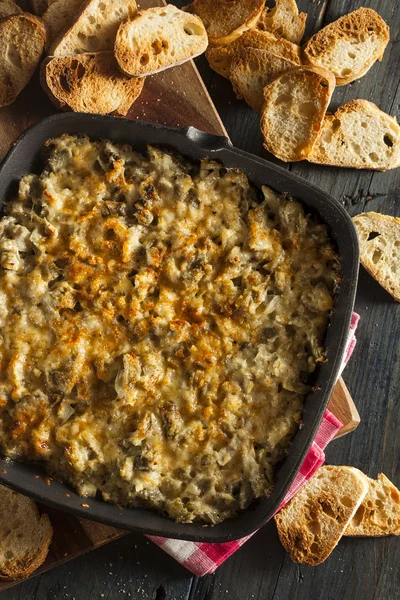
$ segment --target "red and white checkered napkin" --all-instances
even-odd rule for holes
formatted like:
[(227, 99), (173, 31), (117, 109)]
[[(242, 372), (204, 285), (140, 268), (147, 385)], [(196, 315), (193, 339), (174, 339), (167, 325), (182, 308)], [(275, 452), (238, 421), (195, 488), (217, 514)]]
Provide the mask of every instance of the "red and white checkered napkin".
[[(185, 567), (197, 576), (201, 576), (211, 573), (248, 540), (254, 533), (240, 539), (223, 543), (204, 543), (178, 540), (152, 536), (148, 537)], [(343, 425), (329, 410), (326, 410), (314, 441), (302, 464), (302, 465), (280, 507), (287, 503), (297, 492), (314, 474), (325, 461), (324, 449)], [(360, 316), (353, 312), (346, 350), (340, 373), (344, 369), (356, 345), (355, 333)]]

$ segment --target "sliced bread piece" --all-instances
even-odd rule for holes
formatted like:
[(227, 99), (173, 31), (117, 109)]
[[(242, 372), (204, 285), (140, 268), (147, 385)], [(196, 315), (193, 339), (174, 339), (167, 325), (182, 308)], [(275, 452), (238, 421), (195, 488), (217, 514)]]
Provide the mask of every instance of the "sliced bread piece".
[(37, 16), (41, 17), (48, 8), (48, 7), (53, 0), (31, 0), (30, 4), (31, 6), (32, 12)]
[(276, 0), (275, 6), (271, 9), (266, 5), (256, 26), (262, 30), (269, 31), (294, 43), (299, 44), (304, 34), (307, 16), (306, 13), (299, 13), (295, 0)]
[(29, 81), (37, 66), (43, 52), (46, 40), (46, 29), (44, 24), (39, 18), (27, 13), (23, 13), (6, 17), (0, 24), (0, 80), (2, 84), (0, 88), (0, 106), (11, 104)]
[(47, 514), (40, 515), (36, 504), (28, 498), (4, 486), (0, 486), (0, 532), (1, 537), (0, 560), (0, 577), (4, 579), (23, 579), (32, 574), (45, 560), (52, 537), (52, 527)]
[(209, 47), (206, 52), (206, 57), (211, 67), (218, 73), (227, 78), (230, 78), (230, 69), (233, 57), (239, 49), (251, 47), (254, 48), (268, 50), (277, 56), (279, 56), (291, 61), (296, 64), (301, 65), (300, 54), (300, 47), (282, 38), (278, 38), (272, 33), (255, 29), (250, 29), (240, 37), (229, 45)]
[(308, 156), (319, 134), (332, 93), (335, 86), (335, 78), (328, 70), (303, 66), (294, 68), (282, 74), (264, 88), (264, 103), (261, 118), (261, 129), (264, 139), (264, 145), (267, 150), (285, 162), (303, 160)]
[(340, 539), (364, 498), (368, 490), (367, 479), (359, 469), (343, 466), (323, 466), (317, 472), (292, 499), (274, 516), (281, 542), (293, 561), (310, 565), (317, 565), (324, 561), (331, 553)]
[(264, 87), (277, 77), (277, 76), (291, 68), (296, 67), (296, 63), (276, 55), (269, 51), (252, 48), (244, 48), (236, 51), (230, 69), (230, 77), (236, 94), (239, 98), (243, 98), (253, 110), (261, 111), (264, 101)]
[(187, 11), (195, 14), (201, 18), (207, 31), (210, 44), (217, 45), (228, 44), (232, 42), (245, 32), (256, 25), (264, 7), (265, 0), (194, 0), (194, 2), (186, 7)]
[(363, 266), (396, 301), (400, 302), (400, 269), (399, 265), (400, 253), (400, 218), (397, 218), (373, 212), (356, 215), (352, 220), (357, 230), (360, 247), (360, 261)]
[(344, 535), (349, 536), (375, 536), (400, 535), (400, 492), (390, 481), (385, 475), (381, 473), (376, 480), (368, 479), (369, 488), (367, 494), (346, 529)]
[(363, 76), (372, 66), (376, 60), (381, 60), (385, 49), (389, 41), (389, 28), (384, 21), (374, 10), (367, 8), (360, 8), (342, 17), (325, 27), (310, 38), (303, 48), (305, 60), (312, 65), (323, 67), (331, 71), (336, 76), (336, 85), (341, 86), (349, 83)]
[(132, 20), (122, 23), (117, 32), (114, 49), (115, 56), (122, 71), (130, 76), (142, 76), (159, 72), (176, 65), (181, 64), (197, 56), (205, 51), (208, 45), (207, 33), (201, 19), (195, 15), (185, 12), (170, 4), (165, 6), (141, 11)]
[(133, 17), (137, 13), (136, 0), (87, 0), (83, 5), (68, 29), (56, 39), (50, 48), (49, 54), (56, 56), (66, 56), (80, 53), (113, 50), (116, 35), (119, 25), (125, 20)]
[(326, 115), (320, 135), (307, 159), (311, 162), (336, 166), (363, 169), (371, 169), (383, 171), (398, 167), (400, 163), (400, 127), (395, 118), (383, 112), (374, 104), (365, 100), (353, 100), (338, 108), (334, 115)]
[(22, 9), (12, 0), (0, 0), (0, 19), (3, 19), (9, 16), (16, 14), (22, 13)]
[(48, 29), (48, 44), (49, 46), (63, 33), (69, 28), (82, 6), (84, 0), (52, 0), (42, 17)]
[(80, 54), (68, 57), (50, 57), (42, 63), (40, 74), (42, 85), (52, 101), (60, 108), (77, 112), (104, 114), (126, 115), (134, 101), (138, 98), (143, 88), (145, 78), (126, 77), (119, 69), (117, 62), (112, 52), (100, 52)]

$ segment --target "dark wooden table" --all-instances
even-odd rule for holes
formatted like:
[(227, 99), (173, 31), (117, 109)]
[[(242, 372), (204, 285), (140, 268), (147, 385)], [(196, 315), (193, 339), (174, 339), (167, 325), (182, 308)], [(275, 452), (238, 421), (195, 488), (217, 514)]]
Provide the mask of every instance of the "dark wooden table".
[[(98, 550), (32, 579), (0, 594), (0, 600), (89, 600), (99, 598), (114, 600), (134, 599), (143, 600), (356, 600), (400, 600), (400, 539), (395, 537), (378, 539), (343, 539), (329, 559), (321, 566), (312, 568), (293, 564), (279, 543), (274, 525), (270, 522), (212, 575), (197, 579), (142, 535), (131, 534)], [(355, 432), (332, 443), (326, 451), (328, 463), (354, 465), (373, 477), (382, 471), (400, 487), (400, 306), (361, 268), (356, 308), (361, 317), (356, 350), (344, 376), (361, 415), (361, 423)], [(400, 13), (397, 0), (300, 0), (299, 7), (308, 13), (307, 35), (343, 14), (362, 6), (374, 7), (391, 27), (391, 40), (381, 63), (377, 63), (363, 79), (335, 90), (332, 107), (354, 98), (363, 98), (373, 101), (383, 110), (393, 115), (399, 114), (400, 98)], [(400, 216), (400, 169), (383, 173), (334, 169), (298, 163), (287, 167), (328, 191), (348, 208), (351, 215), (372, 210)], [(257, 114), (235, 98), (229, 83), (210, 70), (203, 57), (197, 61), (200, 71), (233, 142), (238, 147), (273, 160), (263, 149)], [(176, 1), (178, 7), (185, 3)]]

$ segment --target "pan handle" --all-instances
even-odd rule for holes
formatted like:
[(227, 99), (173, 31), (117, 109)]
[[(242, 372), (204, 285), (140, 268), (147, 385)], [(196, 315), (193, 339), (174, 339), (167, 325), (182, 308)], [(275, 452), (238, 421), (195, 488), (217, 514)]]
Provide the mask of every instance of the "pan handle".
[(189, 126), (182, 129), (182, 133), (190, 140), (192, 141), (199, 147), (206, 150), (214, 151), (225, 148), (232, 147), (232, 145), (228, 137), (215, 135), (199, 130), (193, 126)]

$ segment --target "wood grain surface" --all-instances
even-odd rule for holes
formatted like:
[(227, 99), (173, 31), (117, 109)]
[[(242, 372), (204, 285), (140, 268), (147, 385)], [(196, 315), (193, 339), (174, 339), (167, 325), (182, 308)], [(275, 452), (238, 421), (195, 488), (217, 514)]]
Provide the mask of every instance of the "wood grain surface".
[[(399, 572), (400, 538), (364, 539), (344, 538), (332, 555), (323, 565), (315, 568), (294, 565), (279, 543), (274, 525), (270, 522), (213, 574), (200, 579), (192, 576), (171, 558), (140, 535), (130, 534), (89, 554), (18, 585), (0, 594), (0, 600), (32, 599), (39, 600), (66, 598), (80, 600), (95, 598), (117, 599), (186, 600), (352, 600), (361, 596), (365, 600), (400, 600)], [(400, 418), (400, 350), (399, 343), (400, 319), (399, 308), (384, 290), (362, 270), (360, 276), (356, 307), (361, 319), (357, 335), (358, 343), (350, 365), (345, 369), (344, 376), (361, 415), (361, 423), (355, 432), (332, 443), (327, 450), (327, 460), (333, 464), (352, 464), (374, 477), (381, 470), (399, 486)], [(350, 0), (299, 0), (299, 8), (308, 13), (307, 34), (353, 9), (366, 5), (378, 11), (391, 27), (391, 42), (386, 51), (382, 63), (377, 63), (364, 78), (334, 91), (332, 109), (352, 98), (365, 98), (375, 102), (384, 110), (394, 115), (398, 114), (400, 101), (400, 54), (399, 45), (400, 13), (395, 2)], [(299, 163), (295, 165), (283, 165), (323, 188), (343, 203), (352, 215), (368, 209), (400, 216), (399, 170), (382, 173), (334, 169)], [(201, 57), (197, 65), (233, 143), (240, 148), (278, 162), (263, 150), (257, 114), (235, 98), (229, 83), (211, 71)], [(75, 529), (67, 516), (62, 515), (77, 546), (81, 547), (82, 531)], [(169, 119), (179, 126), (182, 114), (169, 105)], [(32, 94), (27, 93), (22, 108), (33, 111)], [(153, 108), (143, 103), (142, 116), (151, 120)], [(8, 126), (15, 138), (19, 125), (12, 122), (12, 114)], [(57, 546), (58, 557), (64, 552), (62, 539)], [(4, 143), (0, 135), (0, 151)], [(25, 122), (29, 124), (29, 113)]]

